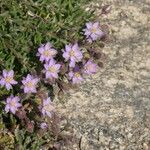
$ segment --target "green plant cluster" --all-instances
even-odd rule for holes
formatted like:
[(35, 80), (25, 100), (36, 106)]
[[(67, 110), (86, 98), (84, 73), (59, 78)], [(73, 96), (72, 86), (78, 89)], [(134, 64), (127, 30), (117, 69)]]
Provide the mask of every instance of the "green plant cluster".
[[(16, 77), (19, 80), (28, 73), (36, 70), (40, 70), (41, 64), (36, 56), (37, 50), (40, 44), (51, 41), (54, 46), (59, 50), (63, 48), (65, 44), (75, 42), (83, 39), (82, 30), (86, 22), (93, 19), (92, 11), (86, 12), (83, 8), (84, 4), (87, 4), (89, 0), (1, 0), (0, 3), (0, 74), (3, 69), (12, 69), (15, 71)], [(35, 150), (39, 150), (39, 147), (46, 145), (51, 147), (55, 140), (54, 135), (50, 135), (53, 133), (48, 133), (42, 136), (38, 136), (40, 133), (32, 133), (32, 135), (25, 130), (27, 129), (22, 129), (18, 126), (19, 122), (19, 119), (11, 114), (7, 114), (3, 111), (4, 105), (3, 101), (7, 95), (18, 93), (17, 88), (14, 90), (8, 91), (4, 88), (0, 87), (0, 149), (5, 149), (7, 150), (12, 149), (27, 150), (25, 149)], [(54, 121), (56, 124), (58, 123)]]
[(0, 66), (0, 70), (4, 69), (13, 69), (18, 72), (18, 75), (23, 74), (38, 66), (38, 62), (36, 56), (35, 56), (37, 48), (41, 43), (45, 43), (47, 41), (51, 41), (57, 49), (61, 49), (65, 44), (72, 41), (76, 41), (82, 39), (82, 34), (81, 36), (80, 31), (85, 23), (86, 22), (91, 19), (91, 13), (86, 12), (81, 8), (82, 0), (39, 0), (35, 1), (29, 0), (5, 0), (0, 3), (0, 61), (1, 65)]

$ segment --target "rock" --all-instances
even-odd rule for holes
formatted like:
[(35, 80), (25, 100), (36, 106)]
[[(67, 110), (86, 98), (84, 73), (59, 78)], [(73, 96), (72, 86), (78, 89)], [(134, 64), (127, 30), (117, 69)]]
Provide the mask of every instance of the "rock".
[[(102, 67), (96, 75), (87, 78), (83, 85), (79, 85), (78, 89), (72, 91), (68, 94), (66, 94), (65, 99), (62, 103), (58, 101), (57, 102), (58, 109), (68, 118), (69, 123), (73, 125), (76, 137), (80, 138), (82, 134), (81, 146), (83, 150), (113, 150), (111, 149), (120, 150), (149, 150), (150, 136), (150, 83), (150, 49), (149, 45), (150, 41), (150, 16), (149, 2), (148, 0), (103, 0), (98, 3), (104, 2), (102, 3), (111, 5), (112, 9), (110, 13), (103, 17), (99, 17), (100, 21), (109, 24), (110, 29), (114, 30), (111, 34), (112, 42), (106, 45), (103, 49), (103, 53), (105, 53), (108, 59), (103, 68)], [(93, 2), (88, 7), (88, 9), (95, 9), (98, 17), (100, 12), (99, 7), (95, 7)]]

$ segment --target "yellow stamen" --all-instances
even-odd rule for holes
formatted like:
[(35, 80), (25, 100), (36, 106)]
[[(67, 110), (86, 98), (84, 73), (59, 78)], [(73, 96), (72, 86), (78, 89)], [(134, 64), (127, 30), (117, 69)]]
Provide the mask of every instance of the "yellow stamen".
[(96, 28), (92, 28), (91, 31), (92, 33), (96, 33), (97, 29)]
[(9, 83), (13, 81), (13, 78), (11, 77), (7, 77), (6, 76), (5, 81)]
[(49, 67), (48, 71), (52, 72), (56, 72), (56, 68), (53, 66), (51, 67)]
[(72, 49), (69, 54), (71, 55), (69, 56), (74, 56), (75, 54), (75, 53)]
[(81, 76), (79, 72), (77, 72), (74, 74), (76, 77), (80, 77)]
[(43, 55), (47, 57), (51, 55), (50, 51), (49, 50), (45, 50), (43, 53)]
[(11, 101), (10, 104), (10, 105), (15, 107), (16, 106), (16, 102), (15, 101)]
[(30, 88), (33, 87), (33, 83), (31, 82), (29, 82), (25, 85)]

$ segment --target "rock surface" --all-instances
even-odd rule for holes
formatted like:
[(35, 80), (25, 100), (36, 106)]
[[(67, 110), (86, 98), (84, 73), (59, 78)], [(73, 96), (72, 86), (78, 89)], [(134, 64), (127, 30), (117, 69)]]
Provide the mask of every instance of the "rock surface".
[(75, 134), (80, 140), (80, 144), (76, 145), (76, 148), (72, 148), (72, 150), (76, 149), (85, 150), (150, 150), (150, 14), (150, 0), (103, 0), (103, 1), (96, 3), (90, 5), (95, 8), (98, 15), (99, 13), (99, 5), (104, 4), (109, 4), (112, 6), (112, 10), (108, 15), (103, 17), (104, 18), (99, 17), (100, 21), (105, 22), (108, 24), (111, 30), (111, 38), (112, 40), (103, 50), (107, 57), (107, 61), (103, 69), (99, 69), (99, 73), (95, 75), (86, 79), (86, 80), (77, 90), (73, 90), (65, 96), (64, 102), (58, 104), (58, 108), (63, 115), (67, 116), (68, 120), (73, 127)]

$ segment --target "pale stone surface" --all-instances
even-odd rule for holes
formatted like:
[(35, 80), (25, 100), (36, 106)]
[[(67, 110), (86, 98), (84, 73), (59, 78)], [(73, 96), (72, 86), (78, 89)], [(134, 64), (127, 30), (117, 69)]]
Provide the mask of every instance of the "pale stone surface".
[[(58, 108), (63, 115), (67, 116), (68, 120), (73, 127), (76, 136), (81, 139), (80, 150), (149, 150), (150, 148), (150, 14), (150, 0), (103, 0), (103, 4), (112, 4), (112, 9), (111, 13), (103, 18), (102, 22), (106, 22), (109, 26), (112, 32), (111, 33), (112, 42), (108, 44), (103, 50), (107, 57), (107, 60), (104, 69), (100, 69), (98, 73), (95, 75), (86, 79), (86, 82), (81, 85), (77, 90), (73, 90), (65, 96), (65, 101), (58, 103)], [(98, 5), (101, 5), (101, 1), (96, 4), (92, 4), (92, 6), (97, 8), (97, 15), (99, 12)], [(75, 148), (71, 149), (79, 149), (78, 144)]]

